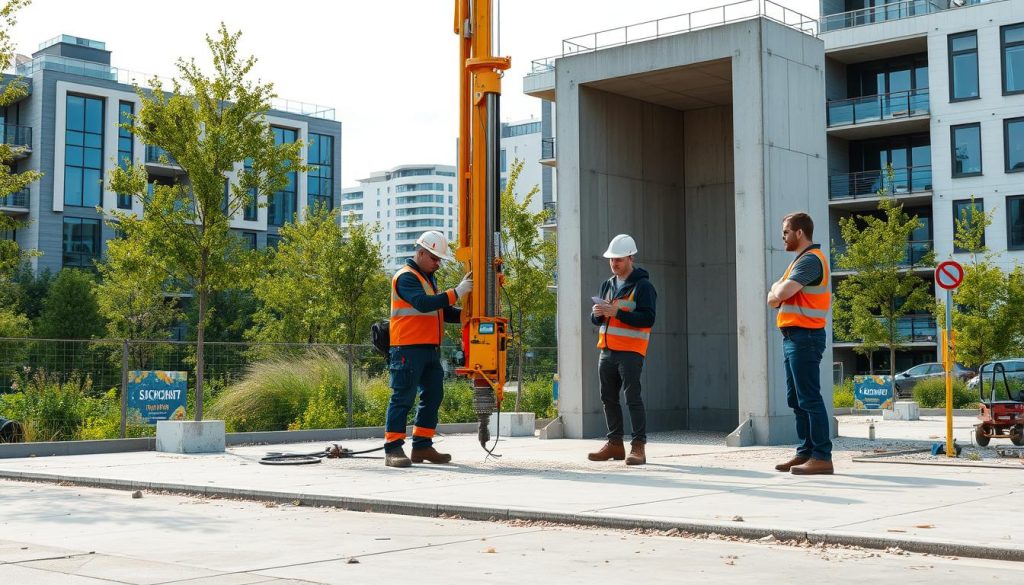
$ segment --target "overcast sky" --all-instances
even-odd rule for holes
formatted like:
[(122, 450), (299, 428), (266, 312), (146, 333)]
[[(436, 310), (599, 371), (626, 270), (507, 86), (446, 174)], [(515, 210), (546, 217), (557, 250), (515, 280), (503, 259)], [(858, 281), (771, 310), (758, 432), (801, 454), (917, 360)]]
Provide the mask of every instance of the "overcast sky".
[[(458, 108), (458, 45), (453, 30), (453, 0), (294, 0), (287, 2), (260, 0), (36, 0), (21, 13), (12, 37), (19, 53), (32, 54), (41, 42), (63, 33), (106, 42), (114, 67), (172, 77), (177, 57), (195, 57), (203, 65), (209, 64), (204, 35), (214, 33), (222, 20), (232, 30), (243, 30), (241, 50), (258, 58), (257, 74), (274, 83), (280, 98), (332, 106), (343, 126), (342, 185), (351, 186), (371, 172), (409, 163), (454, 163)], [(540, 116), (540, 101), (522, 94), (522, 80), (533, 60), (561, 53), (562, 39), (724, 4), (729, 0), (494, 0), (500, 7), (500, 53), (511, 56), (513, 65), (503, 81), (502, 121), (514, 121)], [(776, 0), (780, 4), (816, 19), (818, 14), (818, 0)]]

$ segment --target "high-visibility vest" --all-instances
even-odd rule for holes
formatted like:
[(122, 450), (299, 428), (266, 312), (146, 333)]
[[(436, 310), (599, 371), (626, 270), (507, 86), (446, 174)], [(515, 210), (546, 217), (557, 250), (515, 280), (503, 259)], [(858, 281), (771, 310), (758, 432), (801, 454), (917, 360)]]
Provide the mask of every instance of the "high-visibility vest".
[(424, 277), (408, 265), (398, 270), (392, 279), (391, 288), (391, 310), (389, 326), (390, 342), (392, 346), (415, 345), (440, 345), (442, 337), (443, 315), (443, 309), (424, 313), (417, 310), (409, 303), (400, 297), (397, 290), (397, 283), (400, 276), (405, 273), (411, 273), (417, 277), (421, 284), (425, 293), (429, 295), (435, 295), (436, 291), (431, 283)]
[[(822, 264), (822, 279), (820, 285), (810, 286), (805, 286), (791, 297), (783, 301), (778, 310), (776, 322), (779, 328), (793, 326), (811, 329), (822, 329), (826, 327), (831, 298), (829, 267), (824, 255), (820, 248), (813, 248), (804, 252), (816, 256)], [(783, 281), (788, 279), (794, 267), (804, 254), (800, 254), (789, 266), (783, 276)]]
[[(627, 324), (615, 317), (610, 317), (600, 327), (597, 347), (603, 349), (634, 352), (644, 356), (646, 355), (650, 337), (651, 327), (634, 327)], [(636, 304), (634, 300), (636, 290), (635, 286), (626, 299), (615, 299), (611, 301), (612, 305), (623, 311), (628, 312), (635, 310)]]

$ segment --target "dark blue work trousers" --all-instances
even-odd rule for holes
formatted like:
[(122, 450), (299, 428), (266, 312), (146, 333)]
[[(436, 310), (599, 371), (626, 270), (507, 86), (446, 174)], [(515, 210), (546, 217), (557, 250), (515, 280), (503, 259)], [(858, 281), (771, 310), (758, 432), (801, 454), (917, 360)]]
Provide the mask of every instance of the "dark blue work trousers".
[[(404, 437), (409, 412), (412, 408), (418, 392), (419, 400), (414, 421), (413, 449), (431, 447), (433, 442), (432, 437), (438, 423), (438, 413), (443, 397), (443, 382), (444, 372), (440, 359), (440, 350), (438, 346), (425, 346), (411, 346), (391, 347), (389, 364), (391, 395), (386, 416), (385, 433), (401, 433)], [(393, 451), (401, 448), (404, 442), (404, 438), (386, 442), (385, 451)]]
[(820, 365), (826, 342), (824, 329), (812, 329), (797, 327), (782, 327), (787, 389), (787, 403), (795, 412), (797, 433), (801, 443), (797, 448), (797, 455), (831, 462), (832, 446), (828, 413), (821, 393), (820, 382)]

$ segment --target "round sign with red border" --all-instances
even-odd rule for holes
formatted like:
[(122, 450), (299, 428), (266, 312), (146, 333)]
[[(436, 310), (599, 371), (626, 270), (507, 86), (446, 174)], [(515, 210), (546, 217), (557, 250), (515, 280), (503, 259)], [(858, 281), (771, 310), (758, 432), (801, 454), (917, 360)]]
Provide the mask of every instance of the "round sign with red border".
[(952, 260), (948, 260), (941, 263), (936, 267), (935, 274), (935, 280), (937, 285), (946, 290), (953, 290), (959, 287), (963, 280), (964, 276), (964, 268), (957, 262)]

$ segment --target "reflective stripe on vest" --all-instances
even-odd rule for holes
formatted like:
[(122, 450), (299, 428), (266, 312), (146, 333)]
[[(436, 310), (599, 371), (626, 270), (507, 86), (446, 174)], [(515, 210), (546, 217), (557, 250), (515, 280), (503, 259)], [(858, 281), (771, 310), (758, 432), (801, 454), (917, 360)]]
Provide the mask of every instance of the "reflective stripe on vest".
[(420, 282), (426, 295), (436, 295), (435, 289), (428, 280), (409, 266), (405, 266), (393, 276), (391, 288), (391, 314), (389, 326), (391, 346), (412, 345), (440, 345), (443, 320), (443, 313), (441, 309), (425, 313), (417, 310), (409, 303), (402, 299), (397, 293), (397, 283), (400, 276), (407, 272), (413, 274)]
[[(620, 351), (630, 351), (645, 356), (649, 342), (651, 328), (633, 327), (614, 317), (610, 317), (599, 329), (598, 348)], [(626, 312), (631, 312), (635, 310), (636, 304), (634, 300), (636, 291), (635, 286), (626, 299), (616, 299), (611, 301), (614, 306)]]
[[(813, 248), (804, 253), (815, 255), (822, 264), (822, 284), (804, 287), (791, 297), (785, 300), (779, 308), (776, 321), (778, 327), (788, 327), (793, 326), (812, 329), (821, 329), (826, 327), (831, 298), (829, 268), (824, 255), (820, 248)], [(783, 282), (788, 279), (794, 267), (803, 255), (802, 254), (790, 264), (782, 278)]]

